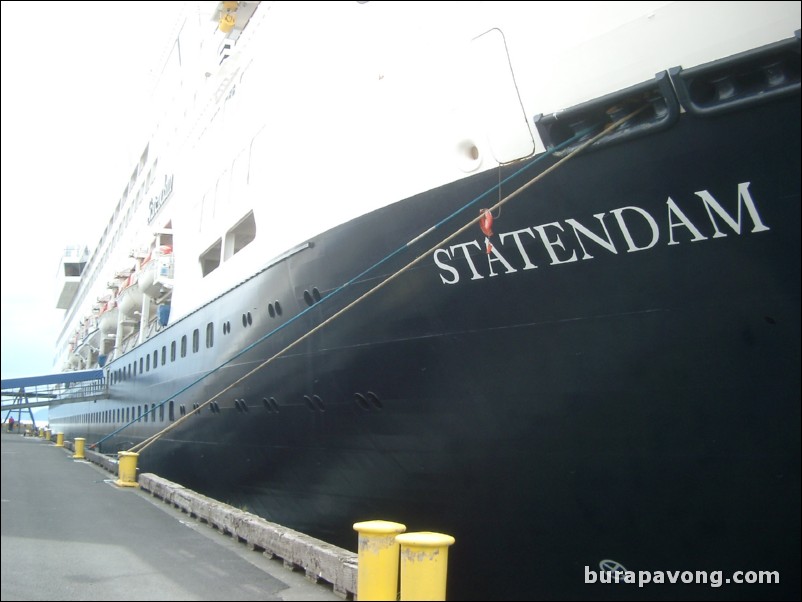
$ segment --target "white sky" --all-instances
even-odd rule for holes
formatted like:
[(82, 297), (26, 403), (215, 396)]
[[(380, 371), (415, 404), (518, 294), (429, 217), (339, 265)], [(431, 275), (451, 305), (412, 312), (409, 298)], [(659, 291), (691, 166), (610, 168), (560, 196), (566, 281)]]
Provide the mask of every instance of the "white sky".
[(56, 310), (55, 275), (64, 246), (84, 244), (93, 250), (149, 135), (147, 100), (167, 42), (183, 2), (154, 1), (73, 3), (9, 1), (0, 2), (2, 80), (0, 137), (2, 150), (0, 244), (1, 372), (4, 379), (52, 372), (56, 341), (64, 310)]

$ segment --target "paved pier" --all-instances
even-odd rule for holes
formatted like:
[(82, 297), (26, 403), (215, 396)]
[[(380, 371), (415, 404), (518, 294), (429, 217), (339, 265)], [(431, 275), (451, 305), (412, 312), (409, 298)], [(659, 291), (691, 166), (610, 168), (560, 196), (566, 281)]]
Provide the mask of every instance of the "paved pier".
[[(291, 548), (309, 549), (311, 543), (295, 532), (273, 534), (262, 524), (244, 524), (255, 538), (266, 537), (266, 544), (255, 544), (212, 524), (138, 488), (114, 486), (115, 476), (91, 462), (72, 459), (72, 452), (46, 440), (2, 432), (2, 555), (1, 600), (334, 600), (353, 599), (352, 591), (335, 592), (328, 581), (313, 582), (296, 564), (269, 552), (271, 538), (282, 541), (292, 540)], [(204, 497), (151, 477), (163, 495), (187, 498), (194, 504), (202, 504)], [(337, 561), (344, 564), (350, 579), (353, 558), (338, 548)], [(218, 505), (211, 510), (220, 513)]]

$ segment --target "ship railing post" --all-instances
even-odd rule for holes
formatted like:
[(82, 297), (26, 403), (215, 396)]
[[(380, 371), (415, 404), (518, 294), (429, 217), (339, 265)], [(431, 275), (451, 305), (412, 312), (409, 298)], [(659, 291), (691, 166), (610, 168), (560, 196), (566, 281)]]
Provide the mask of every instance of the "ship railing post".
[(406, 530), (406, 526), (402, 524), (383, 520), (373, 520), (355, 523), (353, 527), (358, 533), (358, 562), (356, 599), (360, 601), (369, 600), (396, 600), (398, 593), (399, 550), (399, 545), (396, 541), (396, 536)]
[(448, 548), (456, 541), (453, 537), (445, 534), (429, 532), (404, 533), (395, 537), (400, 546), (400, 572), (401, 578), (400, 601), (419, 600), (442, 601), (446, 600), (446, 592), (448, 553)]

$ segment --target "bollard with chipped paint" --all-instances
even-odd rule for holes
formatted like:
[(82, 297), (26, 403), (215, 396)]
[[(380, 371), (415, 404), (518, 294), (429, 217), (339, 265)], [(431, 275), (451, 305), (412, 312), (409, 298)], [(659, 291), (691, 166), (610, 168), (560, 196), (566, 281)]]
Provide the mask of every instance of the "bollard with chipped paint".
[(58, 447), (63, 447), (64, 445), (64, 433), (60, 432), (59, 432), (57, 433), (56, 434), (56, 442), (55, 446)]
[(453, 537), (445, 534), (429, 532), (418, 532), (397, 535), (396, 540), (400, 545), (400, 567), (401, 579), (400, 600), (423, 600), (442, 601), (446, 600), (446, 592), (448, 549), (455, 541)]
[(122, 487), (138, 487), (136, 480), (136, 475), (137, 463), (139, 454), (134, 452), (122, 451), (118, 453), (118, 479), (115, 484)]
[(370, 600), (396, 600), (398, 592), (399, 545), (396, 541), (396, 535), (405, 531), (407, 527), (403, 524), (381, 520), (373, 520), (355, 523), (353, 527), (358, 533), (358, 556), (357, 589), (356, 596), (359, 601)]
[(73, 456), (74, 459), (85, 459), (84, 450), (85, 438), (75, 437), (75, 453)]

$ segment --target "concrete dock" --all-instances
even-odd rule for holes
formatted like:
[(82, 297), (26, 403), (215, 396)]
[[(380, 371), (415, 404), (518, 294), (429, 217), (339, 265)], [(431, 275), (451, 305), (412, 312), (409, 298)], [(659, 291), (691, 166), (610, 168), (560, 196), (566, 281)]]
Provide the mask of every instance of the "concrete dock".
[(2, 571), (0, 593), (3, 601), (22, 600), (334, 600), (353, 599), (357, 555), (268, 523), (151, 475), (140, 475), (141, 488), (115, 486), (116, 476), (93, 462), (73, 459), (69, 447), (58, 447), (43, 439), (2, 432), (2, 445)]

